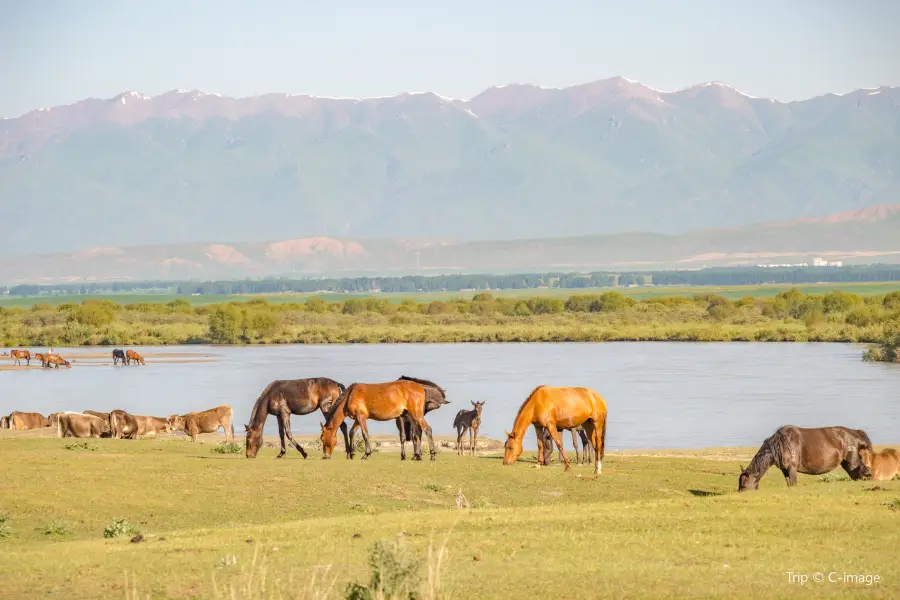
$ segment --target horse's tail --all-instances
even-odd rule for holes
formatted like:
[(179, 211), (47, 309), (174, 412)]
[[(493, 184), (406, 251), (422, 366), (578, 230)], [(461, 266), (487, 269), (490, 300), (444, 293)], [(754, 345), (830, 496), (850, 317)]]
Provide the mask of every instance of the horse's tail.
[(60, 417), (63, 415), (58, 415), (57, 422), (57, 437), (62, 439), (63, 435), (61, 421)]
[(453, 422), (453, 427), (456, 428), (460, 425), (462, 417), (466, 411), (464, 410), (459, 410), (456, 415)]
[(605, 442), (607, 427), (607, 415), (604, 415), (604, 418), (601, 430), (600, 441), (600, 447), (597, 451), (599, 460), (603, 460), (604, 456), (605, 448)]
[(229, 406), (229, 413), (230, 429), (231, 433), (232, 443), (234, 443), (235, 436), (234, 421), (234, 408)]

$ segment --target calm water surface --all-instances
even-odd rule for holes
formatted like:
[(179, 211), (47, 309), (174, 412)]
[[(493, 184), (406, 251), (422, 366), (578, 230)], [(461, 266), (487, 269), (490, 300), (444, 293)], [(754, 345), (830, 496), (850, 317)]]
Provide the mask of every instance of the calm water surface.
[[(461, 408), (471, 408), (469, 400), (486, 400), (481, 434), (500, 440), (525, 397), (539, 384), (592, 386), (605, 398), (609, 411), (607, 449), (696, 448), (715, 446), (754, 446), (782, 424), (809, 426), (842, 425), (866, 429), (875, 443), (900, 442), (900, 367), (862, 363), (860, 346), (839, 344), (707, 343), (607, 343), (603, 344), (504, 344), (321, 346), (148, 348), (141, 351), (148, 360), (146, 367), (117, 368), (76, 363), (71, 370), (0, 371), (0, 414), (18, 410), (40, 411), (125, 409), (136, 414), (166, 415), (200, 410), (227, 403), (236, 410), (236, 431), (241, 432), (256, 398), (271, 380), (323, 376), (345, 383), (392, 381), (402, 374), (431, 379), (446, 387), (451, 404), (427, 416), (436, 434), (451, 434), (454, 414)], [(213, 362), (153, 363), (154, 353), (180, 351), (206, 354)], [(321, 414), (292, 418), (292, 431), (305, 434), (318, 433)], [(396, 433), (393, 424), (371, 423), (371, 433)], [(85, 349), (58, 349), (62, 354), (75, 357)], [(266, 433), (277, 434), (274, 418), (269, 418)], [(534, 437), (529, 431), (525, 447), (534, 449)]]

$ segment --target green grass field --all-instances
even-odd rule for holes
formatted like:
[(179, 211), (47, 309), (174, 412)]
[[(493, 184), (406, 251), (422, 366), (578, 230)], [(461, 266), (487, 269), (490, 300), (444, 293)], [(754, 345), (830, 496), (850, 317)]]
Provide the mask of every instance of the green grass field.
[[(232, 301), (244, 301), (258, 297), (274, 303), (301, 302), (315, 295), (329, 302), (357, 298), (378, 297), (397, 302), (407, 298), (423, 303), (460, 297), (471, 298), (476, 292), (456, 292), (445, 292), (354, 294), (331, 293), (317, 294), (202, 295), (198, 296), (167, 294), (122, 294), (72, 295), (29, 297), (0, 297), (0, 306), (13, 307), (27, 307), (36, 304), (57, 305), (67, 303), (80, 303), (87, 299), (107, 299), (121, 304), (140, 303), (165, 303), (177, 298), (182, 298), (196, 305), (204, 305)], [(870, 283), (833, 283), (789, 285), (715, 286), (676, 286), (615, 288), (618, 291), (637, 300), (656, 297), (689, 296), (696, 294), (718, 294), (730, 299), (738, 299), (746, 296), (757, 297), (771, 297), (795, 287), (805, 294), (824, 294), (834, 290), (862, 295), (885, 294), (900, 290), (900, 282), (874, 282)], [(563, 298), (578, 294), (602, 293), (614, 288), (530, 288), (517, 290), (496, 290), (491, 292), (494, 296), (510, 298), (548, 297)]]
[[(788, 490), (780, 474), (770, 471), (757, 492), (736, 494), (738, 465), (754, 452), (750, 449), (649, 456), (608, 453), (599, 479), (586, 466), (537, 468), (528, 452), (516, 466), (503, 466), (498, 456), (460, 457), (445, 449), (435, 462), (400, 462), (397, 452), (378, 452), (367, 461), (303, 459), (295, 452), (274, 461), (275, 449), (264, 449), (257, 459), (212, 453), (212, 445), (170, 440), (142, 441), (38, 439), (9, 431), (0, 432), (0, 516), (0, 596), (12, 598), (344, 598), (348, 582), (369, 583), (368, 551), (379, 540), (400, 540), (423, 560), (424, 598), (656, 598), (715, 597), (719, 598), (836, 597), (860, 594), (874, 598), (896, 598), (900, 590), (896, 551), (900, 543), (900, 482), (853, 482), (837, 477), (801, 477), (799, 487)], [(117, 518), (126, 520), (140, 531), (144, 541), (131, 544), (130, 536), (104, 539), (104, 530)], [(813, 582), (814, 572), (879, 576), (875, 584)], [(788, 571), (811, 577), (806, 585), (789, 581)], [(471, 507), (457, 507), (460, 491)]]

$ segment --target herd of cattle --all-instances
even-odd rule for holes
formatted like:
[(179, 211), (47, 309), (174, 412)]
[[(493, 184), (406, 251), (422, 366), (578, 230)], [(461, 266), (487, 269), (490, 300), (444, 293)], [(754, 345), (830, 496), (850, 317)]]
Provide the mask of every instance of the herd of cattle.
[(220, 427), (224, 429), (227, 441), (234, 442), (233, 409), (229, 406), (223, 405), (213, 409), (181, 415), (172, 415), (166, 418), (150, 416), (133, 415), (123, 410), (114, 410), (108, 413), (89, 410), (80, 413), (70, 411), (53, 413), (45, 417), (41, 413), (13, 411), (10, 415), (0, 417), (0, 429), (25, 430), (55, 427), (59, 438), (70, 437), (80, 438), (97, 437), (112, 437), (118, 439), (138, 439), (142, 437), (154, 437), (159, 434), (166, 433), (184, 432), (193, 442), (199, 434), (216, 432)]

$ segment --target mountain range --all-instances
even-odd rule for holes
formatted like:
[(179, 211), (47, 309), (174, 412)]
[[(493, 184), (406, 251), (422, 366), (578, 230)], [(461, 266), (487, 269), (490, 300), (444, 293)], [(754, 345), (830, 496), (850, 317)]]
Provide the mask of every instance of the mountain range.
[(559, 89), (520, 84), (493, 87), (465, 102), (430, 93), (408, 93), (385, 98), (340, 99), (273, 94), (237, 99), (196, 91), (177, 90), (151, 98), (131, 91), (109, 99), (90, 99), (0, 121), (0, 237), (7, 255), (74, 251), (81, 248), (193, 243), (204, 239), (236, 243), (295, 238), (503, 240), (566, 237), (641, 231), (668, 234), (814, 216), (895, 203), (900, 199), (900, 88), (884, 87), (787, 103), (751, 97), (717, 81), (667, 93), (620, 77)]
[(457, 272), (500, 272), (685, 269), (709, 266), (810, 262), (816, 257), (848, 263), (900, 263), (900, 204), (879, 206), (822, 217), (678, 234), (631, 233), (559, 238), (457, 242), (445, 239), (359, 239), (323, 237), (297, 238), (265, 243), (187, 244), (121, 247), (96, 247), (76, 252), (14, 257), (0, 255), (0, 283), (7, 284), (102, 280), (206, 280), (242, 278), (248, 276), (332, 276), (438, 274)]

